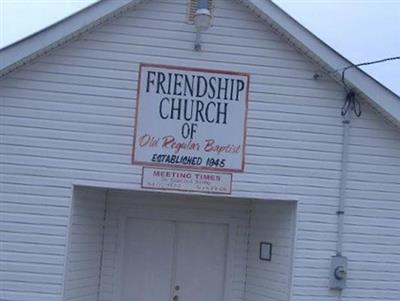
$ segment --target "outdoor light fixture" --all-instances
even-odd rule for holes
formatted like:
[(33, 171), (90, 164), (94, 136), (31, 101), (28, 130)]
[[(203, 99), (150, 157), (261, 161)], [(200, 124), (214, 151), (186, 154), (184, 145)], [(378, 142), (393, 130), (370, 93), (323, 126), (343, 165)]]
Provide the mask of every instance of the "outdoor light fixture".
[(211, 23), (211, 13), (208, 6), (208, 0), (199, 0), (198, 3), (197, 9), (194, 18), (194, 22), (196, 29), (196, 37), (194, 49), (197, 51), (201, 51), (201, 32), (206, 30), (210, 27)]
[(201, 9), (197, 9), (195, 14), (194, 21), (196, 28), (199, 31), (203, 31), (209, 28), (211, 21), (211, 14), (209, 9), (207, 8), (203, 8)]

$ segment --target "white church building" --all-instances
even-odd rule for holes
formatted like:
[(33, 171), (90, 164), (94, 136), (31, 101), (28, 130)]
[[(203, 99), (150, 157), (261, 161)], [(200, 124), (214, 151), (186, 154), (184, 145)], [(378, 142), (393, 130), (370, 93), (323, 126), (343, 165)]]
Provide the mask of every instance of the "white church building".
[(103, 0), (43, 30), (0, 51), (0, 301), (400, 301), (400, 97), (387, 89), (321, 41), (269, 0)]

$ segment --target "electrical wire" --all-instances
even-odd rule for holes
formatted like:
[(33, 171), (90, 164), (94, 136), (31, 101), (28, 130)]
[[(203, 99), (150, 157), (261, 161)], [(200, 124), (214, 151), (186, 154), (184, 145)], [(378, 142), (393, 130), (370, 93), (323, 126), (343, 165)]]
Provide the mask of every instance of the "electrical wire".
[(334, 70), (335, 71), (328, 72), (328, 74), (336, 73), (336, 72), (340, 71), (344, 72), (351, 68), (374, 64), (381, 63), (389, 61), (399, 60), (400, 58), (400, 56), (395, 56), (397, 57), (391, 57), (383, 59), (373, 61), (365, 62), (357, 64), (352, 64), (348, 66)]
[(345, 87), (347, 91), (347, 93), (345, 101), (341, 111), (341, 115), (344, 116), (350, 111), (353, 111), (356, 116), (360, 117), (362, 113), (361, 104), (356, 98), (354, 91), (346, 84), (345, 79), (345, 72), (349, 69), (356, 67), (364, 66), (381, 63), (389, 61), (399, 60), (400, 56), (395, 57), (391, 57), (383, 59), (355, 64), (350, 65), (330, 72), (327, 74), (337, 73), (335, 72), (341, 71), (341, 81)]
[[(356, 64), (350, 65), (344, 68), (343, 69), (342, 67), (343, 71), (353, 67), (357, 67), (366, 65), (370, 65), (384, 62), (396, 60), (400, 59), (400, 56), (396, 56), (398, 57), (391, 57), (383, 59), (367, 62)], [(342, 69), (338, 69), (337, 71), (340, 70)]]
[(391, 57), (374, 61), (366, 62), (357, 64), (353, 64), (348, 66), (334, 71), (335, 72), (342, 70), (341, 77), (342, 82), (345, 84), (344, 82), (345, 76), (345, 72), (349, 69), (356, 67), (364, 66), (381, 63), (389, 61), (392, 61), (400, 59), (400, 56), (396, 56), (398, 57)]
[(341, 115), (343, 116), (347, 115), (349, 111), (353, 111), (356, 116), (359, 117), (361, 116), (362, 112), (361, 105), (360, 101), (356, 99), (355, 94), (353, 91), (351, 91), (347, 93), (346, 98), (341, 110)]
[[(351, 91), (351, 88), (348, 87), (345, 82), (345, 72), (349, 69), (356, 67), (364, 66), (381, 63), (390, 61), (399, 60), (400, 58), (400, 56), (395, 56), (397, 57), (390, 57), (378, 60), (365, 62), (357, 64), (352, 64), (342, 68), (340, 68), (326, 73), (331, 74), (336, 73), (340, 71), (341, 71), (341, 81), (346, 88), (347, 92)], [(315, 74), (314, 77), (316, 76)]]

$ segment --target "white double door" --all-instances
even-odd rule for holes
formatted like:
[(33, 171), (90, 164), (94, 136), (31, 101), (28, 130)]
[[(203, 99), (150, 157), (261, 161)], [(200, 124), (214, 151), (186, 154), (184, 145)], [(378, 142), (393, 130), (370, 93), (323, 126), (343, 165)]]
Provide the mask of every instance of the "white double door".
[(224, 299), (229, 226), (225, 224), (168, 220), (159, 220), (139, 218), (127, 218), (125, 225), (125, 230), (122, 274), (122, 301), (223, 301)]

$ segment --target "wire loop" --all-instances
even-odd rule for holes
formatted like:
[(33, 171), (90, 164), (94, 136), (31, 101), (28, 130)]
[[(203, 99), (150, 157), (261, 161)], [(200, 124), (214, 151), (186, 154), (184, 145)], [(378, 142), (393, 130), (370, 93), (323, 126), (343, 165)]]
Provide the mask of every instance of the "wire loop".
[(354, 112), (354, 114), (358, 117), (360, 117), (362, 113), (361, 105), (360, 101), (356, 99), (355, 94), (353, 91), (349, 91), (346, 96), (346, 98), (341, 110), (341, 115), (343, 116), (347, 115), (350, 111)]

